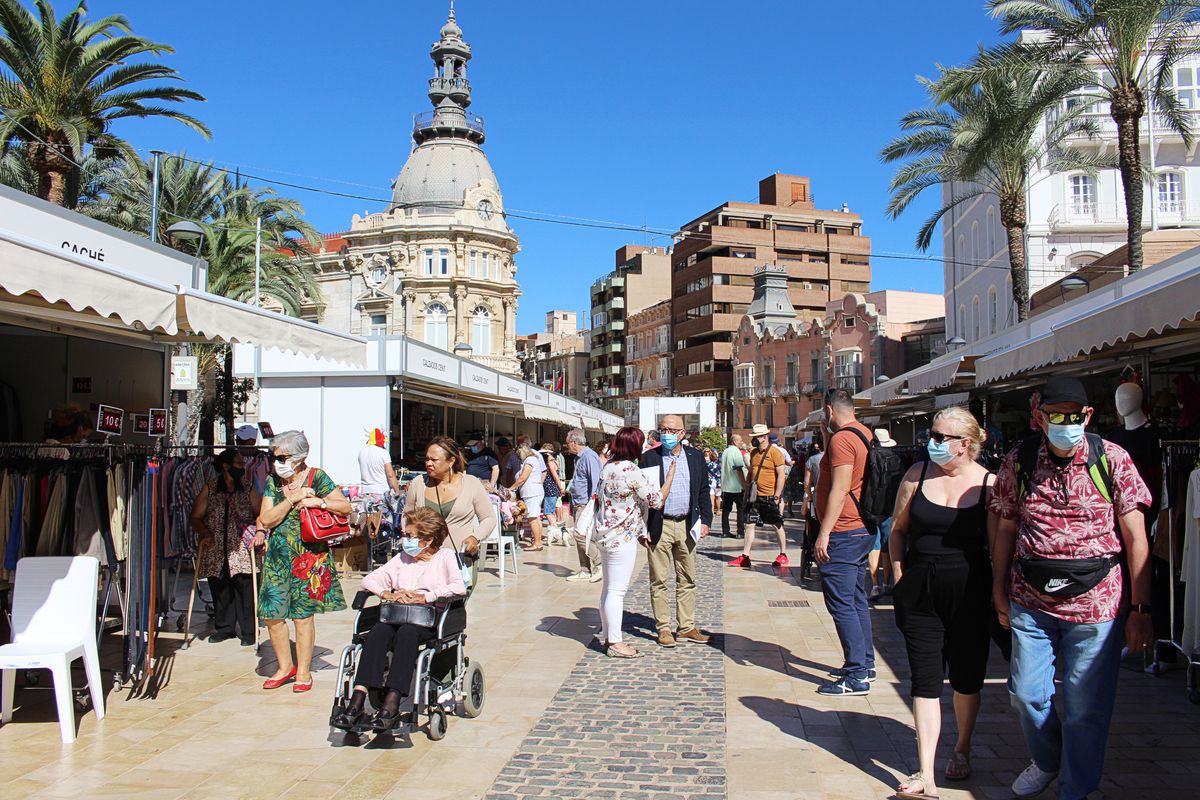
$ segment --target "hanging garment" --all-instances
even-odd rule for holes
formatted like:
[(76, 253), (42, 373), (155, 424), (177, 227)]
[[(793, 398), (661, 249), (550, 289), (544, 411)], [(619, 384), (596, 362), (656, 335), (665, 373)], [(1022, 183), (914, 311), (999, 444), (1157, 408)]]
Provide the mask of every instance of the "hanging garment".
[(1200, 518), (1200, 467), (1191, 472), (1186, 493), (1186, 511), (1183, 523), (1184, 552), (1180, 577), (1186, 584), (1182, 643), (1185, 653), (1192, 654), (1200, 652), (1200, 540)]

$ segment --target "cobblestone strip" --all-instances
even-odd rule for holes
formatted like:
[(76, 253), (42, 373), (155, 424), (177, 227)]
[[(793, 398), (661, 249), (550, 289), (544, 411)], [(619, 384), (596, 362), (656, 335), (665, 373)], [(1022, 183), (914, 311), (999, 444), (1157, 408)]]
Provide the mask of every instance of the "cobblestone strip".
[[(581, 798), (592, 800), (657, 800), (726, 797), (725, 733), (725, 678), (720, 635), (707, 646), (683, 643), (670, 651), (659, 647), (650, 638), (655, 631), (649, 603), (648, 569), (643, 569), (626, 596), (625, 639), (645, 655), (640, 659), (626, 660), (607, 658), (593, 644), (580, 659), (541, 717), (495, 780), (485, 800), (517, 800), (528, 797)], [(714, 539), (704, 540), (697, 555), (697, 621), (703, 631), (721, 631), (723, 594), (721, 562)]]

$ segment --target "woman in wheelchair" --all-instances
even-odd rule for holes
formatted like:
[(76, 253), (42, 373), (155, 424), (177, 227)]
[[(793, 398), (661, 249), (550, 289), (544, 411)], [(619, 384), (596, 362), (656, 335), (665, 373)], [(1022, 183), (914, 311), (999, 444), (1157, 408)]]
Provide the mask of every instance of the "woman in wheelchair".
[[(402, 552), (363, 579), (362, 588), (378, 596), (386, 603), (427, 604), (467, 593), (454, 548), (440, 549), (449, 534), (443, 518), (431, 508), (421, 507), (406, 512)], [(384, 690), (382, 706), (370, 723), (377, 733), (392, 729), (399, 721), (401, 704), (412, 688), (419, 646), (435, 637), (433, 628), (407, 623), (397, 625), (380, 621), (371, 629), (364, 642), (352, 696), (344, 710), (331, 721), (333, 726), (348, 731), (362, 723), (369, 689)], [(388, 650), (392, 652), (391, 665), (388, 669)]]

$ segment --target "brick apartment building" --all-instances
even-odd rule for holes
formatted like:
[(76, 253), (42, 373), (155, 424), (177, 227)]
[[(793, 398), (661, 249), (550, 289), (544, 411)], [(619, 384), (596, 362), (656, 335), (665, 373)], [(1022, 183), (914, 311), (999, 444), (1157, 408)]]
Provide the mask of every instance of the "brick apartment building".
[(782, 267), (786, 274), (786, 292), (800, 324), (825, 318), (829, 302), (848, 293), (867, 293), (871, 280), (870, 239), (862, 235), (862, 219), (843, 206), (841, 211), (819, 210), (815, 205), (808, 177), (775, 174), (759, 182), (759, 203), (727, 202), (682, 226), (670, 257), (674, 351), (673, 386), (676, 395), (709, 395), (718, 397), (718, 424), (728, 425), (734, 386), (732, 363), (734, 337), (754, 297), (754, 272), (765, 264)]
[(764, 266), (755, 275), (757, 286), (750, 312), (743, 317), (733, 340), (731, 362), (734, 380), (734, 431), (747, 434), (754, 424), (763, 423), (775, 430), (800, 425), (813, 410), (820, 409), (825, 389), (834, 385), (856, 393), (873, 386), (881, 376), (893, 377), (928, 362), (934, 354), (944, 353), (944, 308), (942, 295), (888, 290), (863, 294), (849, 293), (827, 304), (824, 318), (805, 320), (787, 304), (791, 286), (784, 269)]
[(627, 245), (616, 250), (616, 268), (591, 286), (591, 344), (590, 379), (585, 401), (619, 416), (625, 412), (624, 401), (627, 363), (626, 356), (627, 321), (629, 316), (670, 297), (671, 285), (670, 258), (664, 248)]
[(627, 425), (639, 425), (638, 398), (671, 394), (671, 300), (665, 299), (629, 316), (626, 343), (625, 420)]

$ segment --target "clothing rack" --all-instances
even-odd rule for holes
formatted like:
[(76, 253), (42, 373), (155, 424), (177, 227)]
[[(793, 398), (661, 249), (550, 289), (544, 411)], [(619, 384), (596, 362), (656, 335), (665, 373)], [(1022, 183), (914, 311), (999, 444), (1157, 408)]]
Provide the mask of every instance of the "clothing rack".
[[(1155, 647), (1172, 647), (1186, 659), (1186, 683), (1188, 700), (1194, 704), (1200, 704), (1200, 689), (1197, 685), (1197, 670), (1200, 666), (1200, 653), (1188, 651), (1178, 634), (1176, 595), (1178, 587), (1176, 556), (1176, 540), (1185, 533), (1176, 529), (1176, 517), (1173, 506), (1167, 513), (1168, 557), (1169, 614), (1170, 626), (1168, 638), (1156, 640)], [(1175, 470), (1186, 470), (1190, 473), (1195, 468), (1200, 457), (1200, 443), (1195, 440), (1163, 440), (1162, 445), (1164, 475), (1169, 479)], [(1188, 585), (1187, 592), (1200, 591), (1200, 585)], [(1173, 502), (1187, 504), (1181, 493)]]

